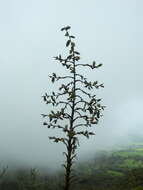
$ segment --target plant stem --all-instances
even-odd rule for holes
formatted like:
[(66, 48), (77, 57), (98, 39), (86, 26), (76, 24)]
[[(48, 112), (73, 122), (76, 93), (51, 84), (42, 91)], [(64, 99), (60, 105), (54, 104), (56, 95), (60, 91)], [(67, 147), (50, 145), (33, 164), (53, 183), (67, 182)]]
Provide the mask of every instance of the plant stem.
[[(67, 156), (66, 165), (65, 182), (65, 185), (64, 190), (69, 190), (70, 188), (71, 183), (70, 182), (71, 178), (71, 174), (72, 160), (72, 151), (75, 151), (75, 142), (73, 141), (73, 137), (72, 135), (69, 135), (68, 140), (67, 152), (68, 152)], [(71, 121), (70, 122), (70, 130), (71, 134), (74, 132), (73, 122), (74, 122), (75, 105), (76, 89), (75, 91), (76, 87), (76, 73), (75, 64), (75, 60), (73, 60), (73, 93), (74, 95), (72, 103)], [(73, 59), (75, 56), (73, 52), (73, 54)]]

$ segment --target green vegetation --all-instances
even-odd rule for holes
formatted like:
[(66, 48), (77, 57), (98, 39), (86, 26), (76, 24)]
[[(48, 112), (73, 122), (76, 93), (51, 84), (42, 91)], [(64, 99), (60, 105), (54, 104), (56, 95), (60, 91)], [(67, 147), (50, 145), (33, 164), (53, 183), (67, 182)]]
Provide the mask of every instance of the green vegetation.
[[(138, 154), (138, 149), (134, 148), (130, 149), (128, 148), (121, 151), (103, 151), (96, 154), (95, 158), (87, 161), (80, 162), (74, 169), (75, 184), (73, 188), (71, 185), (71, 189), (78, 190), (143, 190), (143, 154)], [(64, 185), (63, 183), (63, 179), (64, 173), (59, 171), (54, 175), (47, 172), (46, 174), (40, 172), (36, 169), (27, 170), (21, 169), (11, 173), (7, 168), (0, 180), (0, 190), (62, 190)]]
[(123, 176), (125, 175), (121, 172), (110, 170), (108, 170), (107, 173), (110, 177), (110, 175), (113, 176), (118, 177)]
[(143, 167), (143, 164), (141, 160), (129, 159), (125, 159), (124, 161), (120, 166), (120, 167), (129, 168), (136, 168)]
[(137, 156), (143, 157), (143, 152), (142, 151), (134, 150), (135, 151), (129, 150), (125, 150), (123, 151), (115, 152), (114, 155), (117, 156), (126, 158), (133, 157), (139, 157)]

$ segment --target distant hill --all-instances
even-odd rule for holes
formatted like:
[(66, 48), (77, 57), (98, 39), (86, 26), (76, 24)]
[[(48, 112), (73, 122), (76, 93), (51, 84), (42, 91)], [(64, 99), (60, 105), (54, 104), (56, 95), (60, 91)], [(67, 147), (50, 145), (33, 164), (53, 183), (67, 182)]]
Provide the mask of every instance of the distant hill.
[[(143, 190), (143, 141), (140, 139), (133, 141), (133, 138), (128, 144), (116, 147), (116, 149), (112, 150), (106, 150), (98, 151), (94, 157), (85, 161), (79, 162), (74, 169), (73, 174), (75, 181), (75, 185), (73, 189), (76, 190)], [(16, 166), (15, 170), (8, 170), (5, 176), (1, 179), (0, 184), (0, 190), (58, 190), (62, 190), (63, 184), (64, 175), (63, 174), (63, 170), (54, 174), (44, 170), (40, 171), (37, 167), (36, 170), (26, 167), (19, 169)]]
[(79, 183), (80, 184), (86, 188), (84, 189), (88, 189), (89, 186), (94, 187), (95, 190), (105, 189), (107, 190), (116, 189), (124, 190), (122, 189), (137, 190), (142, 190), (143, 188), (143, 141), (138, 140), (133, 143), (129, 143), (128, 145), (120, 147), (117, 147), (117, 150), (109, 151), (100, 151), (96, 154), (95, 158), (79, 164), (77, 169), (78, 173), (78, 176), (80, 176)]

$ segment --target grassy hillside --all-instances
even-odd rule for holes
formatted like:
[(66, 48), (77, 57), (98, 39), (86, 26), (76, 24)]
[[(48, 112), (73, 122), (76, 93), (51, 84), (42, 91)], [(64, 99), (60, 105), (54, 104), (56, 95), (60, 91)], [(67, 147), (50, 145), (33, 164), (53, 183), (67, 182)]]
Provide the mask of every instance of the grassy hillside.
[(108, 189), (110, 190), (115, 189), (139, 189), (143, 189), (143, 143), (135, 143), (130, 145), (123, 148), (123, 147), (118, 149), (120, 150), (108, 151), (100, 151), (94, 159), (87, 162), (80, 163), (77, 170), (78, 170), (81, 181), (78, 183), (80, 183), (88, 190), (89, 186), (93, 189), (97, 190)]
[[(80, 162), (76, 167), (74, 173), (75, 179), (75, 185), (72, 189), (79, 190), (143, 190), (143, 143), (136, 142), (125, 147), (119, 148), (113, 151), (99, 151), (93, 159), (86, 161)], [(11, 172), (7, 171), (6, 175), (0, 179), (0, 190), (61, 190), (63, 183), (63, 174), (60, 172), (54, 175), (47, 173), (45, 174), (34, 169), (24, 170), (26, 169), (21, 169), (16, 171)]]

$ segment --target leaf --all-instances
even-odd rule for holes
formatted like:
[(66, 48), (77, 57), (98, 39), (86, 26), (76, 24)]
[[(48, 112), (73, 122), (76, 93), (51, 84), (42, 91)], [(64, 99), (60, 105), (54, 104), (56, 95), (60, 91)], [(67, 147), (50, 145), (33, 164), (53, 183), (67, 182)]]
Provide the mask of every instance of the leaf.
[(80, 53), (76, 51), (74, 51), (75, 54), (80, 55)]
[(92, 107), (89, 107), (88, 109), (91, 115), (93, 112)]
[(75, 59), (77, 61), (81, 58), (78, 56), (76, 56)]
[(75, 36), (70, 36), (70, 38), (75, 38)]
[(66, 47), (68, 47), (71, 41), (72, 40), (68, 40), (66, 44)]
[(53, 115), (49, 114), (49, 119), (51, 123), (52, 120), (52, 116)]
[(66, 29), (64, 30), (67, 30), (72, 29), (70, 28), (72, 27), (68, 26), (64, 28)]
[(65, 36), (69, 36), (69, 34), (70, 33), (66, 32)]
[(58, 56), (57, 56), (53, 58), (56, 60), (58, 60)]
[(100, 111), (98, 111), (97, 114), (97, 118), (100, 118)]
[(65, 27), (61, 28), (61, 31), (64, 31), (65, 29)]
[(94, 86), (98, 84), (98, 81), (94, 81), (93, 84)]
[(69, 67), (70, 69), (70, 65), (66, 65), (67, 70)]
[(46, 96), (43, 96), (43, 100), (46, 101), (47, 101)]
[(59, 59), (61, 59), (61, 55), (59, 55)]
[(47, 115), (45, 114), (41, 114), (43, 118), (47, 117)]
[(52, 78), (52, 83), (56, 82), (55, 81), (55, 78), (53, 76)]
[(97, 62), (93, 61), (93, 66), (92, 64), (93, 68), (95, 68), (96, 63)]
[(75, 93), (73, 91), (70, 95), (71, 100), (72, 99), (75, 98)]
[(100, 84), (100, 87), (104, 88), (104, 84)]
[(72, 55), (70, 55), (66, 58), (70, 60), (72, 57)]
[(61, 28), (61, 31), (68, 30), (72, 27), (69, 26), (68, 26)]
[(89, 132), (89, 135), (95, 135), (95, 133), (91, 132)]
[(56, 73), (53, 73), (53, 77), (56, 77)]
[(72, 47), (75, 47), (75, 43), (73, 42), (71, 42)]
[(104, 64), (100, 64), (95, 67), (98, 68), (102, 66)]

